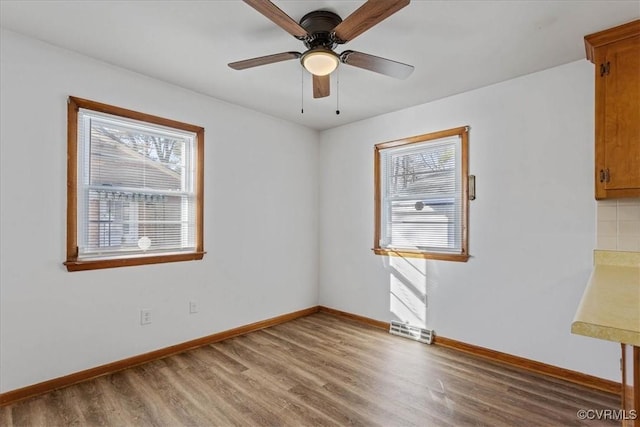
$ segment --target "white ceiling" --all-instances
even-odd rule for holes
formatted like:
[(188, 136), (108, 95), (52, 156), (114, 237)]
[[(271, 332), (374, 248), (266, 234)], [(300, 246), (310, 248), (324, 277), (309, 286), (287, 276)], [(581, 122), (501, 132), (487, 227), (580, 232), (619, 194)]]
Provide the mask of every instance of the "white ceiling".
[[(312, 99), (310, 75), (303, 73), (297, 59), (240, 71), (229, 69), (228, 62), (287, 51), (304, 51), (303, 44), (241, 1), (22, 1), (0, 0), (0, 24), (5, 28), (204, 94), (316, 129), (325, 129), (459, 93), (584, 58), (584, 35), (640, 18), (640, 1), (591, 0), (539, 1), (437, 1), (413, 0), (410, 5), (350, 42), (337, 48), (338, 53), (348, 48), (414, 65), (415, 72), (406, 80), (398, 80), (368, 71), (343, 65), (339, 68), (339, 91), (333, 74), (331, 96), (323, 99)], [(360, 6), (364, 1), (276, 1), (275, 4), (297, 21), (308, 12), (321, 9), (333, 11), (344, 18)], [(338, 93), (341, 115), (335, 115)]]

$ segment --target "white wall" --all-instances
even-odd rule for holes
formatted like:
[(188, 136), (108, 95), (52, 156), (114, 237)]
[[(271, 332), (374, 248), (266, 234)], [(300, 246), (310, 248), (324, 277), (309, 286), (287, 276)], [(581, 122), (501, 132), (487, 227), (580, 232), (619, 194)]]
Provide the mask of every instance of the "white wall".
[[(424, 324), (442, 336), (558, 366), (618, 381), (619, 345), (570, 334), (570, 325), (591, 270), (595, 236), (595, 204), (593, 190), (593, 65), (583, 60), (495, 85), (327, 131), (321, 133), (320, 212), (320, 304), (380, 320), (401, 319)], [(405, 260), (374, 255), (370, 249), (373, 245), (373, 147), (376, 143), (465, 125), (470, 125), (470, 173), (477, 175), (477, 199), (470, 204), (470, 260), (466, 263)], [(423, 291), (427, 294), (427, 308), (419, 297)]]
[[(593, 108), (592, 64), (582, 61), (325, 132), (319, 137), (314, 131), (209, 98), (2, 30), (0, 41), (0, 162), (1, 208), (0, 253), (0, 393), (263, 319), (320, 304), (381, 320), (413, 318), (447, 337), (617, 381), (618, 345), (569, 334), (570, 324), (590, 271), (595, 240), (595, 205), (592, 186)], [(72, 273), (65, 271), (66, 99), (70, 94), (206, 127), (205, 247), (208, 252), (203, 261)], [(470, 204), (470, 250), (473, 257), (468, 263), (408, 261), (373, 255), (373, 147), (374, 143), (464, 125), (470, 125), (470, 166), (478, 184), (478, 199)], [(153, 324), (139, 326), (139, 309), (153, 309)], [(200, 313), (188, 315), (189, 300), (198, 301)], [(414, 295), (427, 292), (428, 308)]]
[[(318, 139), (317, 132), (231, 105), (2, 30), (1, 39), (1, 257), (0, 290), (0, 393), (246, 324), (317, 305)], [(200, 261), (71, 273), (65, 271), (66, 171), (66, 100), (69, 94), (205, 127), (205, 259)], [(153, 324), (139, 326), (139, 309), (152, 308)], [(190, 299), (199, 303), (199, 314), (187, 314)]]

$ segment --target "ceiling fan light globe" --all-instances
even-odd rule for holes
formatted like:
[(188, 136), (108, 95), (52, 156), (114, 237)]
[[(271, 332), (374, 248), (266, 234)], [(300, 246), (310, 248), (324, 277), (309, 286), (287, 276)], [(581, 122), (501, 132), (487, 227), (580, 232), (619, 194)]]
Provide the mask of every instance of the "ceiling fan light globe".
[(323, 50), (312, 50), (305, 53), (301, 59), (302, 64), (305, 69), (312, 74), (318, 76), (324, 76), (332, 73), (339, 65), (339, 59), (335, 53), (329, 50)]

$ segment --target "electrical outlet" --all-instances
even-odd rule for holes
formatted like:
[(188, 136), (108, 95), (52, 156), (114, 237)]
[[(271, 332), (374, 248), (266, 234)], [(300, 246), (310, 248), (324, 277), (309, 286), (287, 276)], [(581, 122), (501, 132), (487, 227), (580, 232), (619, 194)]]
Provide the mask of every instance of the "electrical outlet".
[(189, 312), (190, 314), (194, 314), (198, 312), (198, 310), (197, 303), (194, 301), (190, 301), (189, 304)]
[(150, 309), (144, 309), (140, 310), (140, 324), (143, 325), (147, 325), (152, 323), (152, 313)]

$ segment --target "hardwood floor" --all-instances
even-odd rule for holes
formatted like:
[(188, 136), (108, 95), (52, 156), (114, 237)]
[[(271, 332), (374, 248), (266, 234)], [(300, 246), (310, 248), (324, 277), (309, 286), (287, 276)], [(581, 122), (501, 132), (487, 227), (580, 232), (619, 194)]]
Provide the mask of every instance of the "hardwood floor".
[(372, 426), (618, 426), (616, 421), (582, 421), (576, 416), (579, 409), (619, 409), (618, 396), (497, 364), (442, 347), (426, 345), (391, 335), (382, 330), (324, 313), (309, 316), (79, 384), (0, 408), (0, 425), (5, 426), (333, 426), (351, 425)]

